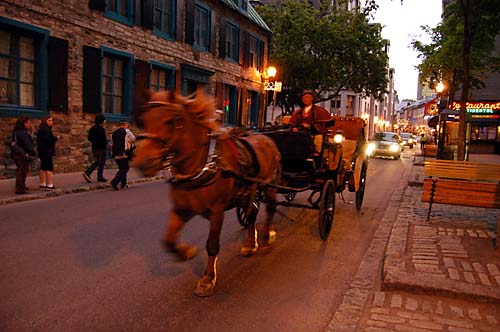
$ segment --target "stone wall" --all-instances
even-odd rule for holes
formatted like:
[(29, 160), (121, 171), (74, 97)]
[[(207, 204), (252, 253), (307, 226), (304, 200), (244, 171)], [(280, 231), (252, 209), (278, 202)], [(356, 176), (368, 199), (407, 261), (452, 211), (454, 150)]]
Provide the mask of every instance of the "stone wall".
[[(246, 89), (263, 92), (261, 79), (257, 74), (255, 68), (244, 68), (239, 64), (221, 59), (218, 55), (207, 52), (196, 52), (191, 45), (177, 41), (171, 41), (161, 38), (142, 26), (129, 26), (104, 17), (102, 12), (89, 9), (88, 1), (32, 0), (5, 0), (0, 3), (1, 16), (17, 21), (49, 30), (50, 36), (68, 40), (68, 110), (64, 112), (50, 111), (55, 120), (53, 128), (54, 134), (63, 137), (57, 144), (55, 161), (55, 173), (80, 171), (84, 170), (88, 162), (90, 149), (87, 134), (94, 121), (94, 114), (83, 113), (82, 75), (83, 71), (83, 49), (84, 45), (95, 47), (106, 46), (110, 48), (135, 54), (135, 59), (146, 61), (154, 60), (176, 67), (178, 84), (181, 71), (180, 63), (188, 64), (216, 72), (211, 79), (211, 92), (215, 94), (216, 82), (222, 82)], [(12, 177), (16, 168), (9, 156), (9, 140), (16, 118), (3, 117), (0, 112), (0, 141), (2, 145), (0, 152), (0, 178)], [(205, 1), (217, 14), (217, 18), (221, 16), (230, 17), (239, 24), (241, 29), (245, 29), (260, 37), (265, 41), (264, 66), (267, 66), (267, 55), (268, 35), (246, 18), (215, 1)], [(117, 127), (117, 123), (106, 123), (107, 136)], [(32, 119), (34, 132), (39, 127), (39, 119)], [(39, 163), (35, 162), (32, 168), (36, 171)], [(131, 126), (132, 131), (138, 133), (138, 129)], [(219, 33), (216, 25), (217, 46)], [(242, 117), (247, 110), (244, 105)]]

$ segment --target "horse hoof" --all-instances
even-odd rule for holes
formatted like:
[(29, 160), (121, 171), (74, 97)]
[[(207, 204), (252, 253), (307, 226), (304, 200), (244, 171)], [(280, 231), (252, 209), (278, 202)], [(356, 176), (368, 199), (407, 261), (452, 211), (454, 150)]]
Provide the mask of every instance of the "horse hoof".
[(212, 295), (213, 295), (215, 286), (215, 280), (207, 282), (202, 282), (201, 279), (198, 283), (197, 287), (194, 292), (194, 296), (195, 295), (199, 297), (208, 297)]
[(181, 260), (189, 260), (193, 258), (197, 255), (198, 251), (197, 247), (195, 246), (187, 246), (180, 249), (179, 248), (178, 254)]
[(273, 243), (274, 241), (275, 243), (276, 237), (276, 231), (272, 230), (270, 232), (269, 230), (267, 241), (269, 245)]
[(247, 246), (242, 247), (240, 250), (240, 255), (245, 257), (249, 257), (253, 255), (258, 249), (258, 245), (256, 245), (256, 246), (252, 248)]

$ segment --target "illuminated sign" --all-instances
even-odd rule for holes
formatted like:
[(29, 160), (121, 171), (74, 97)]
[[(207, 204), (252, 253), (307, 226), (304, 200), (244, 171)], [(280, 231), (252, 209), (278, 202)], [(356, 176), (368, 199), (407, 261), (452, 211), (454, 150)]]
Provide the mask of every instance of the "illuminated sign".
[[(476, 114), (492, 114), (500, 110), (500, 102), (467, 102), (466, 105), (467, 113)], [(460, 110), (460, 108), (461, 104), (457, 102), (453, 102), (452, 107), (452, 109), (459, 110)]]

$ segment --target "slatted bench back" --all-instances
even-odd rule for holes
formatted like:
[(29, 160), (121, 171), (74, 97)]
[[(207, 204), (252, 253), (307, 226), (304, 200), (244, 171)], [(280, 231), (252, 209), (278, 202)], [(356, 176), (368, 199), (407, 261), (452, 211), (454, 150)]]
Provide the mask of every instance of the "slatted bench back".
[(500, 165), (461, 161), (435, 160), (430, 161), (425, 161), (424, 174), (427, 177), (435, 177), (443, 179), (459, 179), (475, 181), (480, 181), (496, 183), (500, 183)]

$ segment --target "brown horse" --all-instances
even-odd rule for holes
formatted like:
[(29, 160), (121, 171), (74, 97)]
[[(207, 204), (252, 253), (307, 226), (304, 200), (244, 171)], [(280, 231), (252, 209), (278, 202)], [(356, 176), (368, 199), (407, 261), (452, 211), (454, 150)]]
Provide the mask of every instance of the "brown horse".
[(139, 169), (146, 175), (150, 176), (165, 168), (170, 175), (171, 191), (170, 196), (173, 202), (173, 208), (170, 212), (168, 226), (162, 240), (166, 250), (177, 255), (182, 260), (192, 259), (197, 253), (196, 247), (188, 244), (178, 243), (180, 232), (186, 222), (196, 215), (201, 215), (210, 221), (210, 229), (206, 247), (208, 255), (208, 263), (203, 277), (199, 279), (195, 294), (199, 296), (211, 296), (216, 282), (216, 262), (220, 244), (220, 236), (225, 210), (238, 206), (245, 209), (248, 220), (248, 235), (245, 245), (241, 248), (240, 255), (249, 256), (258, 249), (255, 221), (257, 216), (256, 196), (260, 189), (265, 196), (267, 216), (264, 231), (269, 242), (273, 241), (275, 237), (272, 220), (276, 207), (276, 189), (266, 185), (280, 183), (281, 171), (280, 153), (272, 140), (264, 135), (254, 134), (238, 137), (230, 134), (220, 133), (220, 123), (217, 119), (213, 98), (205, 95), (201, 89), (189, 97), (183, 97), (171, 92), (157, 92), (152, 95), (148, 104), (138, 116), (146, 131), (138, 141), (133, 166)]

